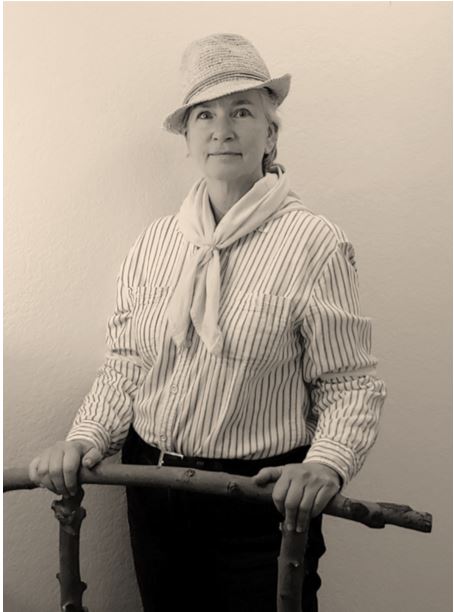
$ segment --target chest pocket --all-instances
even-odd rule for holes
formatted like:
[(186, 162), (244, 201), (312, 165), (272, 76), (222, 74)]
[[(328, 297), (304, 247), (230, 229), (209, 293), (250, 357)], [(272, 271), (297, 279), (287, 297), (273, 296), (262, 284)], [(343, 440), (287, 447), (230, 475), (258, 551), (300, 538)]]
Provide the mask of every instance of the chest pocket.
[(258, 370), (262, 372), (276, 365), (282, 359), (290, 332), (290, 322), (291, 300), (282, 296), (267, 294), (259, 294), (244, 292), (239, 292), (230, 299), (230, 304), (221, 318), (220, 325), (224, 335), (223, 356), (236, 362), (242, 362), (253, 370)]
[(138, 348), (145, 363), (152, 365), (154, 364), (158, 355), (163, 351), (165, 346), (170, 340), (168, 333), (167, 308), (170, 297), (170, 287), (164, 286), (142, 286), (132, 289), (133, 313), (133, 324)]

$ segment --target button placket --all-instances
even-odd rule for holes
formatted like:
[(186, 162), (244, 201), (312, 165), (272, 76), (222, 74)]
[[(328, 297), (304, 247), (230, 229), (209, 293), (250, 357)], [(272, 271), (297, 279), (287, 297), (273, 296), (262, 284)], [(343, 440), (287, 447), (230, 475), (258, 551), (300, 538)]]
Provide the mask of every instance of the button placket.
[[(172, 378), (172, 382), (169, 387), (168, 400), (169, 408), (167, 416), (163, 424), (162, 431), (167, 433), (161, 435), (161, 439), (163, 442), (167, 440), (172, 441), (172, 429), (177, 417), (178, 397), (182, 387), (182, 376), (187, 355), (183, 352), (178, 354), (178, 362), (176, 366), (174, 375)], [(170, 447), (171, 441), (167, 446), (167, 450), (172, 450)]]

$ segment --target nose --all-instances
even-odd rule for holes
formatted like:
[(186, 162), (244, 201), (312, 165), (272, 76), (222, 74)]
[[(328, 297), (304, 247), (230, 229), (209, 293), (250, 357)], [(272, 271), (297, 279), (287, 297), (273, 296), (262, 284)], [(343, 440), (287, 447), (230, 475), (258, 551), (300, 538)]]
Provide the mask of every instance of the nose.
[(234, 132), (232, 123), (230, 117), (227, 115), (219, 115), (215, 120), (213, 126), (213, 132), (212, 136), (214, 140), (223, 142), (226, 141), (234, 139)]

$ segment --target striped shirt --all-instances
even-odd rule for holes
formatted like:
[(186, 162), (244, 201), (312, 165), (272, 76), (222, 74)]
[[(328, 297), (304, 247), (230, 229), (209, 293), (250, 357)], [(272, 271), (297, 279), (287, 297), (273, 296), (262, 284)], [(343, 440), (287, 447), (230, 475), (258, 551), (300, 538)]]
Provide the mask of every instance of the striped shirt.
[(141, 234), (124, 261), (119, 275), (116, 308), (108, 324), (106, 359), (75, 418), (67, 439), (84, 439), (93, 442), (106, 456), (120, 450), (131, 424), (145, 441), (164, 450), (200, 457), (258, 459), (278, 455), (303, 445), (312, 445), (304, 462), (317, 461), (336, 469), (346, 484), (358, 471), (377, 436), (380, 413), (386, 394), (384, 382), (375, 376), (376, 359), (370, 354), (371, 321), (360, 314), (357, 274), (354, 251), (343, 231), (324, 217), (301, 209), (273, 219), (220, 252), (221, 278), (220, 327), (225, 338), (221, 355), (210, 354), (192, 327), (185, 345), (177, 349), (168, 332), (167, 307), (186, 257), (198, 248), (184, 239), (174, 214), (157, 219)]

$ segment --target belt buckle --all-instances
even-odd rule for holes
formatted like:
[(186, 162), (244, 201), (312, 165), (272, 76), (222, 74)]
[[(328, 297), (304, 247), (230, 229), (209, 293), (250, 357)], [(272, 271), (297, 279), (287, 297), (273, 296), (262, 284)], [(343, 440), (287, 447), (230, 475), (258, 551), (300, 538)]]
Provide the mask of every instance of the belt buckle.
[(164, 465), (165, 455), (169, 455), (176, 456), (182, 459), (183, 459), (184, 455), (176, 452), (166, 451), (160, 450), (157, 466), (162, 466)]

